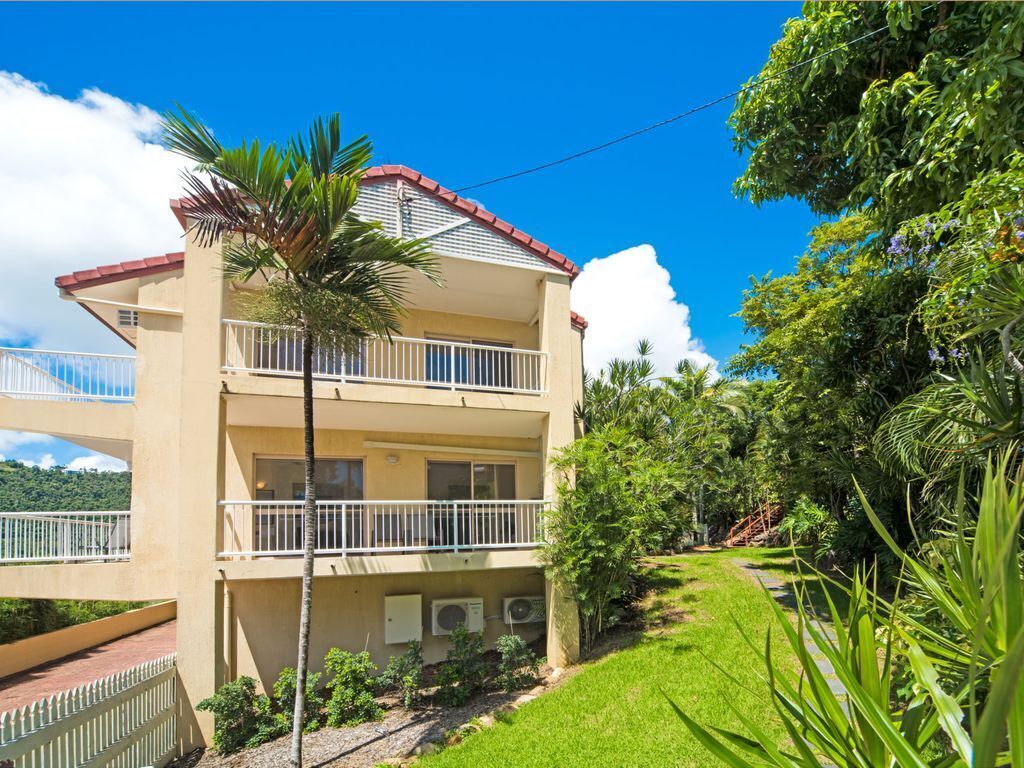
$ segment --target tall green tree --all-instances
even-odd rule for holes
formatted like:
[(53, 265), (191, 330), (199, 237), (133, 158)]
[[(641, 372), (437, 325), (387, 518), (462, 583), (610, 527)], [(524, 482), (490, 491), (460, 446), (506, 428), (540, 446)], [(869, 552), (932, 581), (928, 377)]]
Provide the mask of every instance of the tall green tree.
[[(316, 120), (305, 134), (298, 134), (285, 145), (255, 141), (227, 148), (193, 115), (183, 110), (164, 117), (165, 145), (196, 164), (184, 177), (188, 197), (184, 213), (194, 221), (193, 234), (204, 245), (223, 240), (223, 270), (226, 279), (248, 281), (257, 277), (264, 287), (246, 304), (251, 318), (300, 328), (301, 336), (305, 486), (303, 517), (303, 569), (296, 680), (307, 680), (314, 555), (317, 528), (312, 380), (314, 355), (320, 347), (331, 353), (350, 350), (365, 337), (389, 337), (399, 331), (409, 277), (417, 272), (438, 280), (437, 266), (425, 242), (388, 237), (379, 223), (362, 221), (352, 210), (358, 198), (360, 177), (371, 156), (371, 142), (364, 136), (344, 146), (339, 115)], [(302, 768), (303, 685), (296, 685), (290, 764)]]
[[(778, 436), (793, 459), (793, 493), (807, 493), (842, 517), (851, 493), (850, 476), (856, 476), (876, 505), (892, 507), (919, 479), (949, 492), (961, 456), (970, 456), (976, 470), (992, 433), (1011, 434), (1021, 370), (1015, 368), (1024, 291), (1005, 290), (997, 300), (991, 291), (1007, 272), (998, 261), (1017, 259), (1017, 217), (1008, 198), (1021, 199), (1021, 151), (1024, 146), (1024, 7), (1010, 3), (806, 3), (802, 17), (788, 21), (751, 88), (740, 95), (730, 119), (736, 147), (749, 161), (734, 189), (757, 204), (788, 197), (804, 200), (814, 212), (836, 219), (815, 229), (810, 247), (793, 274), (757, 279), (745, 297), (741, 317), (757, 339), (732, 362), (735, 372), (778, 376)], [(985, 360), (972, 376), (966, 360)]]

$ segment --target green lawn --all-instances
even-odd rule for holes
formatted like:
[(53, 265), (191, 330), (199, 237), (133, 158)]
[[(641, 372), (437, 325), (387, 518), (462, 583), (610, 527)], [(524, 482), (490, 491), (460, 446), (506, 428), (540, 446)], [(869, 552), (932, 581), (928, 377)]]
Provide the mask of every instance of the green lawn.
[[(491, 728), (422, 761), (429, 768), (490, 768), (500, 766), (556, 766), (563, 768), (714, 766), (714, 760), (689, 734), (666, 702), (666, 694), (700, 723), (738, 728), (730, 703), (781, 737), (781, 729), (770, 724), (771, 709), (762, 680), (763, 660), (744, 641), (735, 622), (747, 629), (762, 647), (771, 615), (764, 591), (733, 560), (742, 557), (788, 580), (794, 576), (789, 550), (732, 550), (656, 559), (659, 566), (654, 575), (656, 589), (648, 614), (650, 626), (636, 644), (590, 663), (563, 686), (535, 700)], [(731, 671), (751, 691), (728, 680), (703, 654)], [(784, 658), (788, 650), (774, 638), (774, 648)]]

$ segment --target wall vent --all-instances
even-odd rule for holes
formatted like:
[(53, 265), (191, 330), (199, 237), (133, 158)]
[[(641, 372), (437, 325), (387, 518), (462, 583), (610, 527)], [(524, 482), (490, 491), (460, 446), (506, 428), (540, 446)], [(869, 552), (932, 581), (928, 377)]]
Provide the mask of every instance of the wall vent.
[(137, 310), (127, 309), (117, 309), (117, 326), (121, 328), (138, 328), (138, 314)]

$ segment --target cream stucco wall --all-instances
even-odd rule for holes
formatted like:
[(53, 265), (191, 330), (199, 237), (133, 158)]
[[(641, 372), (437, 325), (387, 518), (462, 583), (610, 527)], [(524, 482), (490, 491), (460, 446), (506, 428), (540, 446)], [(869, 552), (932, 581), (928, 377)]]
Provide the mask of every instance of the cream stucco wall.
[[(545, 583), (542, 570), (531, 569), (375, 576), (352, 576), (314, 579), (313, 608), (310, 655), (314, 670), (322, 670), (322, 658), (332, 646), (355, 652), (368, 649), (376, 664), (383, 666), (390, 655), (398, 655), (406, 650), (406, 644), (388, 645), (384, 643), (384, 596), (389, 595), (420, 594), (422, 598), (423, 644), (425, 661), (430, 664), (444, 658), (449, 646), (446, 637), (434, 637), (431, 632), (431, 600), (477, 596), (484, 599), (485, 640), (491, 648), (496, 638), (510, 630), (501, 620), (501, 601), (503, 597), (544, 595)], [(231, 616), (227, 656), (232, 676), (249, 675), (261, 681), (268, 690), (284, 666), (295, 666), (300, 585), (299, 579), (229, 581)], [(530, 641), (543, 633), (544, 624), (523, 624), (515, 630)]]
[[(364, 497), (368, 500), (413, 500), (426, 499), (427, 460), (476, 461), (510, 463), (516, 465), (517, 499), (540, 499), (543, 492), (543, 466), (540, 458), (488, 454), (487, 449), (540, 453), (539, 440), (493, 437), (462, 437), (439, 434), (320, 430), (315, 433), (316, 452), (319, 457), (361, 459), (364, 467)], [(253, 466), (256, 457), (302, 457), (303, 436), (301, 429), (242, 427), (227, 427), (227, 447), (225, 459), (225, 495), (234, 500), (254, 498)], [(365, 441), (431, 446), (423, 449), (365, 447)], [(440, 446), (480, 449), (480, 453), (445, 452)], [(396, 455), (399, 460), (397, 464), (388, 464), (387, 455)]]
[[(179, 518), (177, 470), (180, 464), (182, 347), (182, 317), (141, 312), (136, 333), (136, 394), (134, 407), (138, 426), (133, 442), (131, 516), (132, 546), (132, 564), (147, 572), (147, 577), (163, 584), (168, 598), (176, 596), (177, 556), (176, 544)], [(181, 273), (169, 272), (144, 277), (140, 280), (138, 302), (145, 306), (181, 308), (184, 300), (184, 278)]]
[(538, 329), (536, 324), (520, 323), (492, 318), (477, 317), (460, 314), (412, 309), (402, 321), (402, 335), (415, 338), (447, 338), (452, 340), (509, 343), (519, 349), (538, 349)]

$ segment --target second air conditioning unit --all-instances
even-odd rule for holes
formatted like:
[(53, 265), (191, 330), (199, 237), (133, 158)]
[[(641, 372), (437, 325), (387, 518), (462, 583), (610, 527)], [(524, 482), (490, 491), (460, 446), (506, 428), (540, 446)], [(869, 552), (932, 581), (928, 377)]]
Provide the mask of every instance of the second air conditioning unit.
[(542, 622), (546, 621), (545, 600), (544, 596), (528, 596), (524, 597), (509, 597), (503, 598), (503, 619), (505, 623), (511, 625)]
[(465, 626), (469, 632), (480, 632), (484, 629), (483, 612), (483, 598), (463, 598), (436, 600), (432, 601), (432, 634), (436, 636), (448, 635), (460, 624)]

